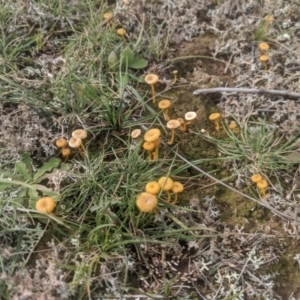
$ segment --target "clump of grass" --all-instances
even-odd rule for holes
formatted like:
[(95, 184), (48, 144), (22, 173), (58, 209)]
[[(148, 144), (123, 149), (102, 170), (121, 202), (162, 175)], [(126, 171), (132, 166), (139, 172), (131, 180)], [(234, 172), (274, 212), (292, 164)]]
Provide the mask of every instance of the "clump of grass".
[(222, 160), (228, 165), (235, 164), (235, 169), (238, 169), (240, 173), (249, 177), (250, 174), (258, 173), (263, 174), (267, 177), (277, 176), (278, 172), (283, 171), (288, 171), (294, 163), (288, 156), (290, 154), (297, 151), (298, 145), (297, 141), (300, 136), (295, 136), (287, 141), (283, 135), (279, 136), (275, 127), (264, 122), (256, 122), (248, 120), (242, 122), (236, 121), (240, 131), (237, 133), (230, 129), (224, 121), (222, 127), (226, 136), (218, 138), (208, 135), (202, 135), (206, 140), (216, 145), (217, 149), (220, 151), (221, 155), (218, 159)]

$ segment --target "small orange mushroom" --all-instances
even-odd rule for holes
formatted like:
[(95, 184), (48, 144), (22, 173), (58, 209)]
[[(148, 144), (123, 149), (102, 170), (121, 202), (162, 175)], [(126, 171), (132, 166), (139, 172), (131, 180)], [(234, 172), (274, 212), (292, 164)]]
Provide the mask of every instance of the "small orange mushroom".
[(155, 149), (153, 159), (156, 160), (158, 159), (158, 154), (160, 142), (159, 143), (159, 138), (161, 134), (161, 132), (159, 129), (155, 128), (154, 128), (147, 131), (144, 136), (145, 141), (150, 142), (155, 142)]
[(173, 184), (172, 191), (175, 195), (175, 199), (173, 203), (171, 204), (176, 204), (176, 203), (178, 200), (178, 193), (179, 193), (183, 192), (184, 188), (183, 184), (179, 183), (181, 182), (174, 181)]
[(219, 119), (221, 118), (221, 114), (219, 113), (214, 113), (209, 116), (209, 120), (213, 122), (215, 126), (215, 128), (218, 132), (220, 130)]
[(165, 118), (169, 121), (170, 119), (168, 112), (168, 111), (171, 106), (171, 101), (166, 99), (159, 101), (158, 106), (159, 109), (163, 110)]
[(167, 143), (170, 145), (172, 145), (174, 141), (175, 135), (175, 129), (180, 127), (180, 122), (178, 120), (174, 119), (175, 120), (171, 120), (167, 123), (167, 127), (171, 130), (171, 138), (169, 142)]
[(36, 204), (36, 210), (42, 213), (49, 214), (51, 214), (54, 209), (56, 206), (56, 204), (53, 198), (49, 197), (43, 197), (39, 199)]
[(156, 102), (155, 91), (154, 85), (158, 82), (159, 78), (156, 74), (149, 74), (145, 76), (145, 82), (151, 86), (152, 96), (152, 100), (154, 104)]
[(261, 55), (259, 59), (260, 59), (260, 60), (264, 66), (265, 70), (269, 69), (268, 68), (268, 63), (269, 59), (268, 55)]
[(146, 192), (142, 192), (138, 197), (136, 201), (136, 204), (138, 208), (141, 212), (149, 213), (153, 211), (156, 208), (158, 201), (156, 196), (152, 194)]
[(153, 194), (155, 195), (158, 194), (161, 188), (158, 182), (154, 181), (151, 181), (147, 183), (145, 187), (145, 191), (148, 193)]
[(165, 176), (161, 177), (158, 181), (159, 186), (160, 184), (161, 189), (162, 189), (167, 193), (168, 199), (167, 197), (167, 202), (170, 202), (170, 190), (172, 189), (173, 185), (173, 180), (171, 178)]
[(261, 181), (257, 182), (257, 186), (259, 189), (260, 194), (263, 199), (266, 195), (266, 190), (268, 186), (268, 182), (266, 180), (262, 179)]
[(55, 144), (58, 148), (62, 148), (62, 149), (66, 147), (67, 145), (67, 140), (63, 138), (59, 138), (61, 139), (57, 139), (55, 143)]

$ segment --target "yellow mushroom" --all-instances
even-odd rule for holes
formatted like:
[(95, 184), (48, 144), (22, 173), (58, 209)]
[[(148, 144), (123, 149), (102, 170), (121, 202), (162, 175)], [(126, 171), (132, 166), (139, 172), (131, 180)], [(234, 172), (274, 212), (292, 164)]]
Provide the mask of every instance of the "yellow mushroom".
[(271, 23), (275, 20), (274, 19), (273, 15), (267, 15), (266, 17), (265, 15), (265, 19), (264, 17), (266, 23), (265, 26), (265, 30), (268, 31), (270, 24)]
[(177, 120), (180, 124), (180, 127), (179, 127), (181, 131), (186, 131), (185, 120), (182, 118), (177, 118)]
[(126, 36), (126, 30), (124, 28), (120, 28), (117, 30), (117, 34), (120, 36), (124, 38), (125, 34)]
[(155, 91), (154, 85), (158, 82), (159, 78), (156, 74), (149, 74), (145, 76), (145, 82), (151, 86), (152, 96), (153, 103), (155, 103), (156, 102)]
[(136, 204), (139, 210), (142, 212), (148, 213), (153, 211), (156, 208), (158, 201), (156, 196), (152, 194), (146, 192), (142, 192), (138, 197), (136, 201)]
[(137, 139), (141, 134), (141, 129), (136, 129), (132, 131), (131, 134), (131, 138), (133, 139)]
[(235, 132), (236, 133), (240, 132), (239, 131), (239, 129), (237, 123), (234, 121), (230, 121), (229, 126), (228, 124), (228, 128)]
[(158, 182), (154, 181), (150, 181), (152, 182), (148, 182), (145, 187), (145, 191), (148, 193), (156, 195), (157, 194), (158, 194), (161, 188)]
[(171, 106), (171, 101), (166, 99), (159, 101), (158, 106), (159, 109), (163, 110), (165, 118), (169, 121), (170, 119), (168, 112), (168, 111)]
[(215, 126), (215, 128), (218, 132), (220, 130), (219, 119), (221, 118), (221, 114), (219, 113), (214, 113), (209, 116), (209, 120), (213, 122)]
[(250, 178), (253, 183), (257, 183), (262, 180), (263, 180), (263, 177), (259, 174), (253, 174)]
[(175, 133), (175, 129), (180, 127), (180, 122), (177, 120), (176, 119), (168, 121), (167, 126), (171, 131), (171, 138), (169, 142), (167, 143), (170, 145), (172, 145), (174, 141)]
[(155, 142), (151, 142), (147, 141), (143, 143), (143, 147), (145, 151), (146, 150), (148, 152), (148, 156), (149, 160), (152, 160), (152, 152), (155, 148), (156, 147), (156, 143)]
[(54, 209), (56, 205), (56, 204), (53, 198), (49, 197), (43, 197), (39, 199), (36, 204), (36, 209), (37, 211), (42, 213), (51, 214)]
[[(78, 129), (72, 132), (72, 137), (76, 138), (80, 138), (81, 141), (86, 138), (87, 136), (87, 131), (82, 129)], [(85, 148), (82, 142), (81, 142), (80, 147), (81, 147), (84, 152), (85, 150)]]
[(64, 162), (66, 162), (67, 161), (70, 154), (71, 154), (71, 150), (69, 148), (65, 148), (63, 149), (62, 150), (62, 157), (64, 158)]
[(113, 14), (108, 12), (109, 13), (105, 13), (103, 16), (103, 18), (107, 21), (107, 25), (111, 25), (112, 24)]
[(161, 189), (163, 189), (167, 194), (167, 202), (170, 202), (170, 190), (172, 189), (173, 185), (173, 180), (168, 177), (162, 176), (164, 177), (161, 177), (158, 181), (159, 186), (160, 184)]
[(263, 42), (259, 44), (259, 48), (261, 52), (262, 55), (266, 54), (266, 53), (269, 49), (270, 48), (268, 44), (264, 42)]
[(62, 148), (62, 149), (66, 147), (67, 145), (67, 140), (63, 138), (59, 138), (61, 139), (56, 140), (55, 144), (58, 148)]
[(260, 58), (260, 60), (264, 66), (265, 70), (269, 69), (268, 68), (268, 63), (269, 59), (268, 55), (261, 55)]
[(193, 111), (189, 111), (191, 112), (187, 112), (185, 115), (185, 119), (186, 121), (184, 125), (185, 126), (185, 130), (184, 131), (188, 130), (187, 129), (187, 126), (191, 124), (192, 124), (193, 120), (195, 120), (197, 116), (197, 113)]
[(71, 137), (68, 143), (70, 144), (68, 145), (72, 148), (76, 148), (80, 154), (82, 157), (83, 155), (83, 151), (82, 153), (81, 148), (82, 146), (84, 150), (84, 148), (82, 144), (82, 140), (80, 138), (72, 137)]
[(175, 195), (175, 198), (173, 203), (171, 204), (176, 204), (176, 203), (178, 199), (178, 193), (180, 193), (184, 190), (184, 186), (179, 182), (175, 181), (173, 183), (172, 191)]
[(262, 198), (264, 198), (266, 195), (266, 190), (268, 186), (268, 182), (266, 180), (262, 179), (262, 180), (256, 183), (258, 188), (259, 188), (259, 191)]
[(160, 146), (159, 138), (161, 134), (161, 131), (159, 129), (155, 128), (154, 128), (147, 131), (144, 136), (145, 141), (150, 142), (155, 142), (155, 149), (153, 157), (153, 160), (157, 160), (158, 158), (159, 144)]

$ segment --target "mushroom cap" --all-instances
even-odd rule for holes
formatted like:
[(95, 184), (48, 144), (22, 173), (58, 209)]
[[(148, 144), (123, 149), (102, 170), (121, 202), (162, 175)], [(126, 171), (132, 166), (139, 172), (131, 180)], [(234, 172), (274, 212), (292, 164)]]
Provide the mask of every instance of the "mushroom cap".
[(150, 85), (152, 85), (158, 82), (159, 78), (158, 75), (154, 74), (149, 74), (144, 77), (146, 78), (144, 78), (146, 83)]
[(61, 139), (57, 139), (55, 143), (55, 144), (58, 148), (62, 148), (67, 146), (67, 140), (63, 138), (59, 138)]
[(262, 180), (263, 180), (263, 177), (259, 174), (255, 174), (250, 177), (250, 178), (253, 183), (257, 183)]
[(260, 57), (260, 61), (265, 62), (267, 62), (269, 59), (270, 58), (266, 55), (261, 55)]
[(165, 99), (160, 101), (159, 100), (158, 107), (163, 110), (168, 109), (171, 105), (171, 101), (167, 99)]
[(153, 194), (155, 195), (158, 194), (161, 188), (158, 182), (154, 181), (151, 181), (147, 183), (145, 187), (145, 191), (148, 193)]
[(62, 151), (62, 156), (65, 157), (69, 156), (71, 154), (71, 150), (68, 148), (64, 148)]
[(72, 148), (78, 148), (82, 143), (81, 139), (77, 137), (78, 138), (74, 137), (71, 137), (68, 143), (70, 144), (68, 145)]
[(181, 124), (179, 125), (183, 125), (185, 122), (183, 118), (177, 118), (177, 121)]
[(273, 22), (274, 20), (274, 19), (273, 15), (267, 15), (266, 17), (265, 15), (265, 20), (268, 22)]
[(144, 137), (145, 141), (150, 142), (157, 141), (161, 134), (161, 131), (159, 129), (155, 128), (149, 130), (145, 133)]
[(174, 74), (174, 75), (178, 73), (178, 70), (174, 70), (173, 69), (172, 74)]
[(211, 121), (215, 121), (219, 119), (220, 119), (221, 115), (220, 113), (213, 113), (209, 115), (209, 120)]
[(56, 205), (56, 204), (53, 198), (49, 197), (43, 197), (39, 199), (36, 204), (36, 210), (43, 213), (51, 213), (54, 209)]
[(268, 44), (264, 42), (263, 42), (259, 44), (259, 49), (262, 51), (266, 51), (270, 48)]
[(173, 180), (171, 178), (163, 176), (164, 177), (161, 177), (158, 181), (158, 182), (160, 186), (164, 191), (168, 191), (172, 189), (173, 185)]
[(173, 193), (179, 193), (183, 191), (184, 189), (183, 183), (182, 185), (180, 182), (175, 181), (174, 180), (173, 185), (172, 189), (171, 189)]
[(191, 112), (187, 112), (185, 115), (185, 119), (186, 121), (190, 121), (194, 120), (197, 116), (197, 113), (193, 111), (189, 111)]
[(158, 201), (156, 196), (152, 194), (146, 192), (142, 192), (138, 197), (136, 201), (136, 204), (138, 208), (141, 212), (151, 212), (157, 205)]
[(78, 138), (82, 139), (81, 140), (86, 138), (87, 136), (87, 131), (82, 129), (78, 129), (72, 132), (72, 137)]
[(229, 125), (227, 126), (231, 129), (236, 129), (238, 126), (236, 122), (234, 121), (230, 121)]
[(258, 188), (260, 189), (264, 189), (268, 187), (268, 182), (266, 180), (262, 179), (262, 180), (256, 183)]
[(155, 142), (151, 142), (147, 141), (143, 143), (143, 148), (146, 150), (153, 150), (155, 148), (156, 144)]
[(113, 18), (113, 14), (108, 12), (109, 13), (105, 13), (103, 16), (104, 19), (107, 20), (111, 20)]
[(122, 36), (126, 35), (126, 30), (124, 28), (120, 28), (117, 30), (117, 34), (120, 36)]
[(141, 134), (141, 129), (136, 129), (131, 132), (131, 136), (133, 139), (138, 138)]
[(180, 122), (178, 120), (174, 119), (169, 121), (168, 120), (167, 127), (170, 129), (175, 129), (179, 127), (180, 127)]

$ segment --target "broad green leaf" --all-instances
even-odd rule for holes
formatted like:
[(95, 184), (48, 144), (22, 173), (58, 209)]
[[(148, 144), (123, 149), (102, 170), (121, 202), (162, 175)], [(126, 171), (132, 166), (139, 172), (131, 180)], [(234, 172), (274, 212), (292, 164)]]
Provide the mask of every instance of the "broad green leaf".
[(0, 191), (2, 191), (9, 187), (10, 187), (14, 184), (11, 183), (8, 183), (0, 182)]
[(121, 53), (121, 63), (122, 67), (125, 67), (130, 65), (133, 62), (133, 58), (134, 59), (132, 50), (130, 48), (126, 47)]
[(122, 86), (126, 86), (127, 85), (129, 81), (129, 77), (125, 74), (123, 74), (117, 73), (116, 75), (116, 79)]
[(32, 179), (30, 172), (27, 168), (26, 164), (22, 161), (19, 161), (15, 163), (15, 169), (17, 173), (21, 175), (24, 180), (27, 181), (31, 179)]
[(51, 158), (46, 162), (38, 169), (33, 178), (34, 181), (38, 179), (47, 172), (49, 172), (53, 170), (51, 169), (58, 167), (61, 162), (62, 161), (58, 158)]
[(40, 197), (36, 189), (32, 188), (29, 188), (28, 191), (28, 195), (29, 193), (30, 200), (35, 200), (35, 201), (39, 199)]
[(23, 153), (23, 155), (21, 156), (23, 156), (22, 160), (25, 164), (28, 171), (31, 177), (32, 177), (32, 161), (31, 157), (29, 153)]
[(108, 64), (109, 68), (113, 71), (116, 71), (118, 67), (118, 62), (119, 60), (117, 54), (113, 51), (111, 51), (108, 57)]
[(148, 61), (145, 59), (138, 57), (134, 57), (133, 61), (128, 65), (129, 68), (136, 69), (140, 69), (144, 68), (148, 65)]

